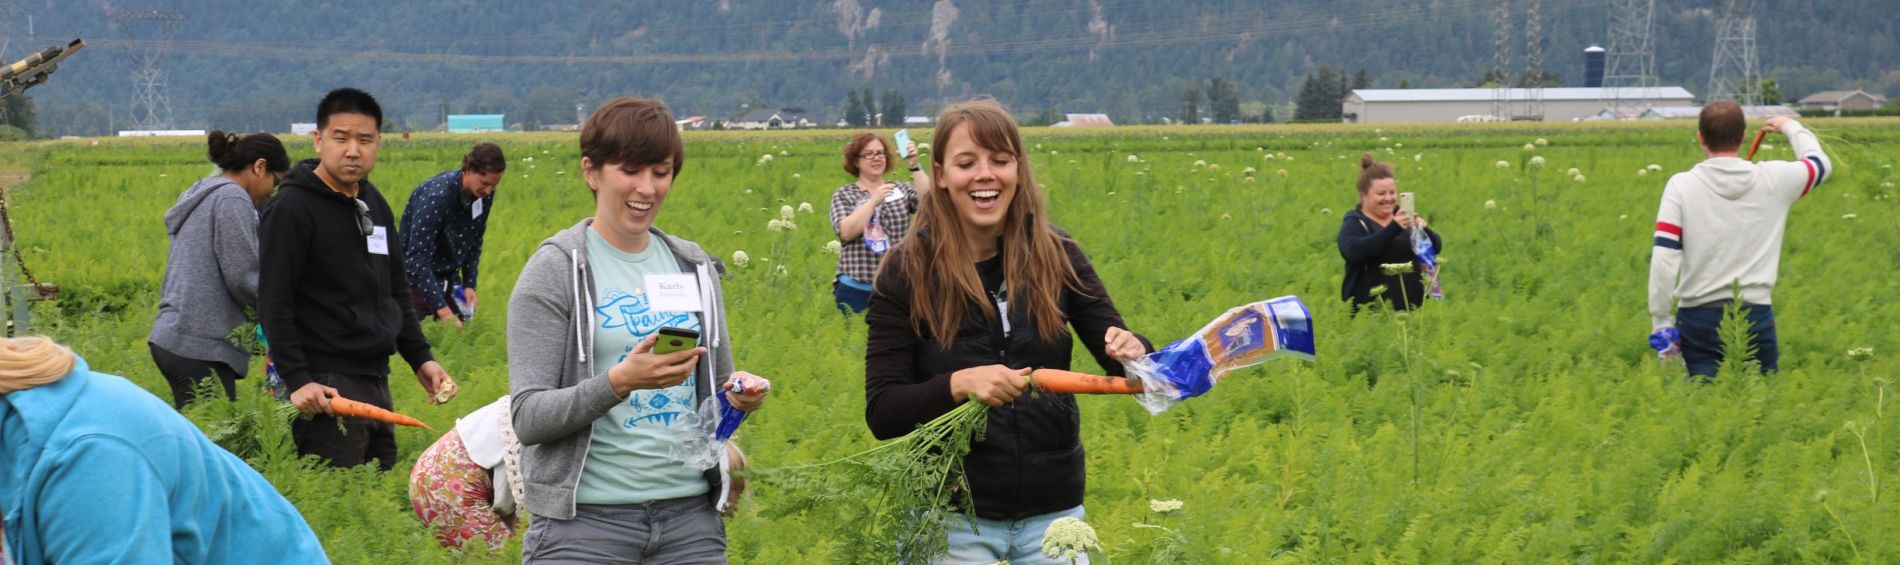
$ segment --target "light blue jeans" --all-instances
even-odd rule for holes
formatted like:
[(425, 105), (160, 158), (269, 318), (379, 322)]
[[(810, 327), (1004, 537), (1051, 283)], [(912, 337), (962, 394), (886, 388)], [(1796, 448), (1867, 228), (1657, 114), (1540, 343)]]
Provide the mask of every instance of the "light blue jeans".
[[(1068, 561), (1051, 559), (1042, 553), (1043, 535), (1050, 523), (1059, 518), (1070, 517), (1080, 520), (1084, 518), (1084, 507), (1078, 506), (1066, 510), (1033, 516), (1020, 520), (1004, 521), (975, 518), (976, 530), (972, 530), (970, 524), (963, 515), (957, 514), (947, 517), (948, 554), (936, 560), (937, 564), (984, 565), (1007, 559), (1012, 565), (1067, 565)], [(1076, 564), (1089, 563), (1087, 555), (1077, 557)]]

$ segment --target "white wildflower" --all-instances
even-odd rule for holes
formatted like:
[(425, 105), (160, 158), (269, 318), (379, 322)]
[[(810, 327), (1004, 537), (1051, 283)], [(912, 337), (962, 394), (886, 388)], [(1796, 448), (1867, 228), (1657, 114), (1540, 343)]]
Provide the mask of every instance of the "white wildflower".
[(1496, 162), (1496, 167), (1500, 170), (1508, 170), (1510, 167), (1510, 163), (1505, 160), (1500, 160)]
[(1852, 213), (1848, 213), (1848, 214), (1841, 215), (1843, 219), (1852, 220), (1858, 218), (1857, 214)]
[(767, 227), (768, 231), (775, 232), (779, 232), (784, 231), (784, 221), (777, 219), (773, 219), (768, 222)]
[(1387, 275), (1392, 275), (1407, 274), (1413, 272), (1414, 268), (1413, 263), (1407, 262), (1399, 263), (1381, 263), (1381, 269)]
[(788, 270), (787, 266), (783, 264), (780, 264), (775, 267), (775, 275), (782, 277), (788, 275)]
[(1285, 169), (1279, 169), (1275, 172), (1277, 176), (1283, 179), (1287, 178), (1289, 172)]
[(1209, 170), (1213, 172), (1217, 172), (1221, 170), (1221, 166), (1218, 163), (1209, 165)]
[(732, 255), (732, 261), (735, 266), (744, 267), (748, 265), (750, 259), (748, 254), (742, 250), (735, 250)]
[(1493, 200), (1486, 200), (1484, 203), (1484, 208), (1488, 210), (1496, 208), (1496, 202)]
[(526, 163), (530, 163), (534, 162), (534, 157), (530, 156), (526, 156), (521, 159), (521, 162)]
[(1324, 215), (1330, 215), (1334, 212), (1329, 208), (1320, 208), (1320, 213)]
[(1139, 163), (1140, 161), (1139, 156), (1131, 154), (1126, 157), (1126, 161), (1129, 163)]
[(814, 209), (810, 202), (801, 202), (798, 208), (798, 213), (808, 214), (813, 213)]
[(1383, 295), (1388, 289), (1387, 285), (1381, 284), (1380, 285), (1376, 285), (1370, 289), (1369, 288), (1369, 293), (1374, 296)]
[(1635, 173), (1639, 176), (1645, 176), (1650, 172), (1646, 169), (1640, 169)]
[(1659, 172), (1663, 169), (1660, 165), (1652, 163), (1646, 166), (1647, 170), (1654, 172)]
[(1580, 174), (1573, 177), (1574, 182), (1578, 183), (1582, 183), (1586, 181), (1586, 177)]
[(837, 254), (841, 253), (842, 245), (840, 241), (832, 240), (826, 243), (824, 247), (825, 251), (830, 254)]
[(1256, 169), (1252, 167), (1245, 167), (1242, 171), (1243, 176), (1252, 177), (1256, 173)]
[(1535, 139), (1534, 144), (1540, 147), (1549, 145), (1546, 138), (1540, 138)]
[(780, 210), (780, 218), (788, 222), (792, 221), (795, 217), (796, 209), (790, 205), (783, 205)]
[(802, 175), (799, 173), (793, 173), (792, 175), (792, 179), (794, 180), (798, 180), (802, 178)]
[(1566, 175), (1573, 177), (1581, 175), (1581, 171), (1577, 168), (1572, 167), (1567, 170)]
[(1053, 156), (1059, 155), (1059, 151), (1055, 150), (1050, 150), (1049, 153), (1052, 157)]
[(779, 153), (780, 156), (789, 156), (789, 152), (785, 150), (781, 150)]
[(1202, 168), (1207, 166), (1206, 160), (1196, 160), (1193, 164), (1193, 168)]
[(1263, 154), (1263, 160), (1268, 160), (1270, 161), (1276, 158), (1274, 154), (1270, 153)]
[(1091, 551), (1100, 549), (1095, 530), (1089, 525), (1081, 520), (1070, 517), (1063, 517), (1053, 521), (1044, 532), (1042, 551), (1044, 555), (1053, 559), (1064, 559), (1073, 560), (1086, 555)]
[[(1528, 163), (1531, 168), (1536, 169), (1540, 169), (1544, 167), (1546, 163), (1544, 156), (1533, 156)], [(1576, 169), (1572, 169), (1573, 172)]]
[(1150, 500), (1150, 510), (1154, 513), (1163, 514), (1177, 512), (1181, 511), (1184, 507), (1184, 503), (1178, 499), (1160, 500)]
[(1526, 152), (1534, 152), (1536, 149), (1536, 145), (1528, 143), (1523, 146), (1523, 150)]
[(1422, 153), (1418, 154), (1414, 154), (1414, 161), (1417, 162), (1421, 162), (1423, 157)]
[(1857, 361), (1864, 361), (1871, 360), (1875, 355), (1874, 350), (1870, 347), (1861, 347), (1847, 350), (1846, 355), (1850, 360)]

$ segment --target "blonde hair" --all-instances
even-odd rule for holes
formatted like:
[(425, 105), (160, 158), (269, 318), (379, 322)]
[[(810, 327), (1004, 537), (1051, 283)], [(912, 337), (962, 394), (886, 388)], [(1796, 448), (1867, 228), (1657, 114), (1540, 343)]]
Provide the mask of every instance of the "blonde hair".
[(0, 394), (10, 393), (54, 382), (71, 372), (76, 363), (76, 358), (70, 350), (44, 337), (24, 337), (20, 338), (0, 338)]

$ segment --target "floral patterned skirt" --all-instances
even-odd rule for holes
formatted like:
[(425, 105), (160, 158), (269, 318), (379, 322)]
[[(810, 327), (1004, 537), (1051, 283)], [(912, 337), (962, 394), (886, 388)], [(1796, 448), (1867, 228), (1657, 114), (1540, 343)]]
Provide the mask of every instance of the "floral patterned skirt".
[(515, 533), (515, 516), (497, 514), (491, 504), (494, 489), (491, 473), (471, 460), (459, 433), (452, 430), (421, 454), (413, 468), (410, 479), (410, 500), (419, 520), (435, 530), (438, 541), (446, 548), (459, 549), (467, 542), (478, 538), (485, 542), (491, 551), (501, 549)]

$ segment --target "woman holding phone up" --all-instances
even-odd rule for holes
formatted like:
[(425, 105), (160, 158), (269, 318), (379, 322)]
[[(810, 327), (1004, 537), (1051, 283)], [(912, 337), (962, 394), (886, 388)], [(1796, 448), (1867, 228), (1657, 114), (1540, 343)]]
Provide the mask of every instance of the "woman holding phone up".
[[(725, 394), (738, 410), (761, 408), (769, 382), (735, 369), (724, 313), (721, 264), (695, 243), (664, 233), (654, 226), (683, 165), (683, 144), (667, 107), (660, 101), (622, 97), (602, 105), (581, 128), (581, 169), (595, 204), (595, 214), (543, 241), (524, 266), (509, 303), (508, 340), (512, 425), (522, 447), (523, 508), (533, 515), (522, 549), (525, 563), (725, 563), (726, 535), (714, 503), (729, 478), (718, 470), (702, 471), (681, 461), (678, 451), (701, 433), (696, 410), (714, 394)], [(682, 349), (662, 354), (662, 330), (682, 336)]]
[[(1442, 251), (1443, 245), (1439, 235), (1430, 229), (1425, 219), (1399, 207), (1397, 185), (1391, 164), (1377, 162), (1372, 153), (1364, 153), (1360, 163), (1360, 172), (1356, 184), (1359, 196), (1358, 207), (1345, 213), (1336, 241), (1345, 264), (1345, 274), (1342, 283), (1342, 300), (1349, 301), (1355, 314), (1362, 306), (1381, 300), (1396, 310), (1410, 310), (1420, 305), (1426, 296), (1423, 274), (1408, 231), (1415, 225), (1424, 229), (1434, 248)], [(1387, 274), (1382, 266), (1387, 264), (1411, 264), (1409, 273)]]
[(1086, 255), (1074, 240), (1048, 221), (1043, 194), (1032, 179), (1019, 130), (1007, 111), (991, 100), (946, 107), (939, 118), (933, 145), (933, 188), (925, 190), (916, 232), (895, 248), (879, 273), (869, 305), (866, 365), (867, 423), (878, 440), (898, 437), (970, 400), (990, 405), (986, 432), (964, 459), (970, 490), (965, 500), (974, 507), (975, 525), (956, 514), (946, 525), (949, 563), (1054, 563), (1041, 553), (1042, 534), (1056, 518), (1083, 516), (1086, 456), (1080, 441), (1080, 416), (1072, 394), (1027, 393), (1026, 375), (1035, 368), (1068, 369), (1077, 337), (1108, 375), (1124, 375), (1121, 363), (1147, 353), (1150, 345), (1128, 330)]
[(902, 155), (908, 166), (912, 183), (888, 182), (883, 179), (896, 155), (891, 152), (898, 146), (886, 143), (883, 138), (872, 132), (859, 132), (843, 149), (843, 170), (857, 178), (834, 192), (830, 208), (830, 221), (842, 245), (833, 287), (835, 300), (840, 310), (849, 313), (862, 312), (868, 305), (874, 275), (883, 255), (907, 235), (920, 203), (919, 191), (930, 189), (930, 177), (920, 168), (915, 143), (905, 143)]

